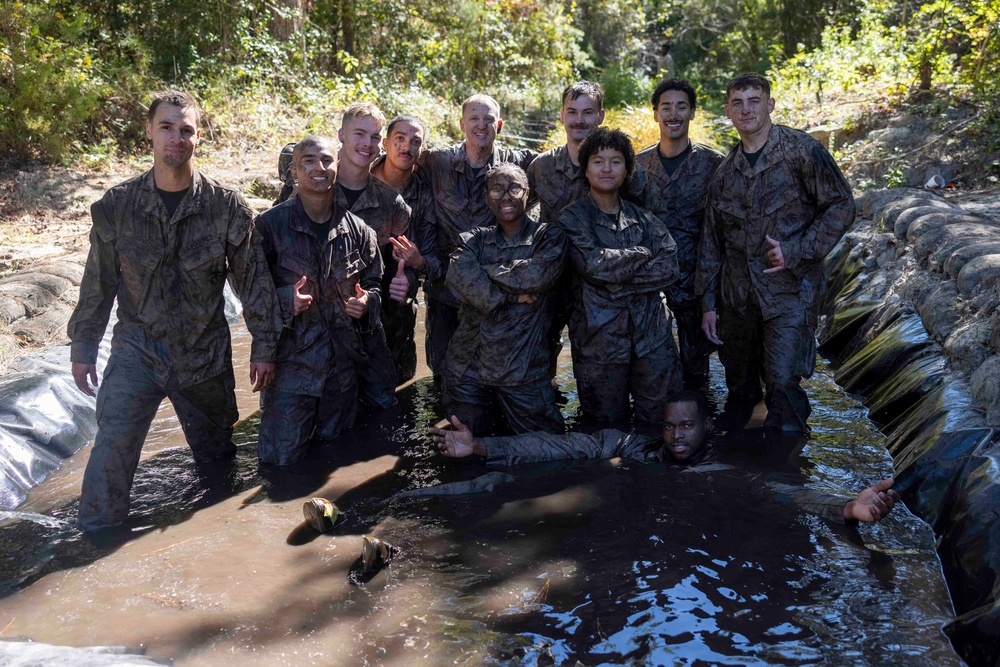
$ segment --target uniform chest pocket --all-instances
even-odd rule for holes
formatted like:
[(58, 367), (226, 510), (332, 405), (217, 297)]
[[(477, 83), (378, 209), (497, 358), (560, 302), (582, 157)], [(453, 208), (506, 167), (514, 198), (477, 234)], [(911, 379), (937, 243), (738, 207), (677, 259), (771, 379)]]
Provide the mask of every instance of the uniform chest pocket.
[(215, 236), (204, 236), (183, 244), (180, 253), (180, 265), (187, 270), (223, 270), (225, 263), (225, 247), (222, 240)]
[(365, 266), (357, 250), (351, 250), (346, 256), (334, 258), (331, 268), (331, 273), (336, 280), (342, 284), (357, 282), (357, 277)]
[(770, 189), (771, 194), (766, 199), (766, 203), (764, 207), (765, 214), (770, 215), (774, 213), (790, 203), (798, 199), (798, 191), (791, 183), (786, 181), (784, 186), (779, 189), (775, 188)]
[(738, 219), (742, 221), (747, 218), (747, 211), (745, 206), (740, 202), (731, 198), (723, 198), (712, 203), (713, 207), (718, 211), (729, 217)]
[(279, 264), (284, 271), (292, 275), (285, 277), (296, 282), (303, 276), (315, 283), (318, 273), (314, 264), (306, 259), (297, 255), (286, 253), (281, 256)]
[(438, 204), (449, 211), (454, 215), (460, 214), (469, 207), (469, 198), (453, 191), (449, 190), (439, 194), (437, 200)]
[(148, 240), (133, 236), (120, 237), (116, 245), (116, 249), (122, 262), (137, 268), (153, 269), (159, 262), (163, 255), (163, 248)]

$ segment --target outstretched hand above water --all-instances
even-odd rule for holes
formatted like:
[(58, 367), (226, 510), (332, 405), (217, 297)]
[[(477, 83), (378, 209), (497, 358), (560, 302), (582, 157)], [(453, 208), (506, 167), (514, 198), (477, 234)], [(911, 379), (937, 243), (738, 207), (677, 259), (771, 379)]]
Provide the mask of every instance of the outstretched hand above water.
[(844, 518), (870, 523), (878, 522), (890, 513), (895, 503), (900, 501), (900, 496), (896, 491), (891, 489), (894, 483), (894, 479), (890, 477), (860, 492), (856, 498), (846, 503), (844, 507)]
[(453, 429), (444, 429), (430, 426), (428, 430), (433, 441), (442, 455), (452, 458), (463, 458), (474, 454), (486, 457), (486, 450), (481, 440), (475, 437), (471, 430), (454, 415), (450, 419)]

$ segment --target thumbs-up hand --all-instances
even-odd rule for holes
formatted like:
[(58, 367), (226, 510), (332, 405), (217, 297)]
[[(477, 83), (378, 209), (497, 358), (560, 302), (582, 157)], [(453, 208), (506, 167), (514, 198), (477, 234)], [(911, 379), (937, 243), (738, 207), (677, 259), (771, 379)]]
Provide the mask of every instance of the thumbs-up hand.
[(406, 302), (410, 288), (409, 280), (404, 272), (406, 264), (405, 260), (399, 258), (398, 263), (397, 271), (389, 286), (389, 295), (392, 300), (402, 303)]
[(780, 243), (766, 234), (765, 238), (768, 243), (772, 246), (767, 255), (773, 267), (763, 270), (765, 274), (775, 273), (786, 268), (784, 259)]
[(368, 307), (368, 295), (366, 291), (361, 288), (359, 284), (355, 283), (355, 295), (345, 302), (345, 310), (351, 318), (359, 319), (367, 313)]
[(303, 275), (294, 287), (293, 302), (293, 311), (294, 315), (298, 315), (306, 311), (312, 305), (313, 297), (307, 293), (301, 291), (307, 282), (307, 278)]

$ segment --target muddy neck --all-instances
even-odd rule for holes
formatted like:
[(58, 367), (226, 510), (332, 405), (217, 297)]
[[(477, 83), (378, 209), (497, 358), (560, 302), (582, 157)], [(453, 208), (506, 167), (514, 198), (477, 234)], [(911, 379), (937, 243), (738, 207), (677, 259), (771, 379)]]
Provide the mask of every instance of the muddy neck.
[(153, 169), (154, 181), (157, 188), (167, 192), (177, 192), (191, 187), (193, 180), (194, 168), (192, 160), (189, 160), (183, 164), (175, 167), (154, 161)]
[(681, 154), (690, 146), (691, 142), (689, 136), (685, 134), (684, 136), (676, 139), (662, 136), (659, 143), (659, 155), (666, 158), (673, 158)]

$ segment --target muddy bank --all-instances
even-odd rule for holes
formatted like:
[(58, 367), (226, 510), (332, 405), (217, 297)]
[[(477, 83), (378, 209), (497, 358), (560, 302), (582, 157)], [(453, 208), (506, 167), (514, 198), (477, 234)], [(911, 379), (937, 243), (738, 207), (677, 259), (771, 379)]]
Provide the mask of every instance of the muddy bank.
[(860, 219), (828, 259), (829, 287), (825, 303), (826, 319), (819, 335), (823, 350), (840, 360), (835, 379), (847, 390), (862, 395), (870, 416), (885, 433), (906, 505), (932, 526), (938, 538), (938, 548), (958, 617), (945, 628), (961, 656), (972, 665), (995, 665), (1000, 658), (1000, 575), (1000, 451), (994, 429), (1000, 426), (1000, 247), (1000, 225), (991, 206), (976, 202), (967, 208), (924, 191), (899, 189), (869, 192), (859, 199)]

